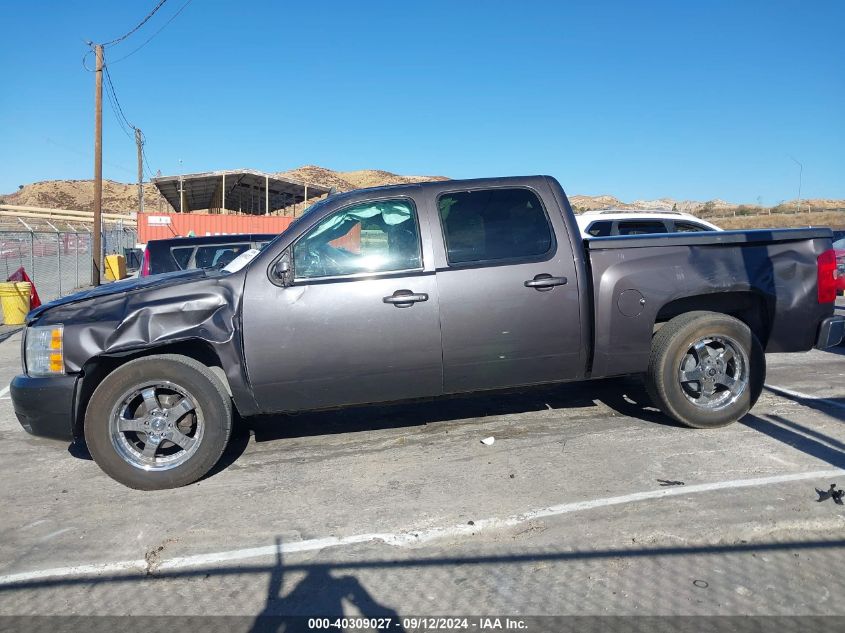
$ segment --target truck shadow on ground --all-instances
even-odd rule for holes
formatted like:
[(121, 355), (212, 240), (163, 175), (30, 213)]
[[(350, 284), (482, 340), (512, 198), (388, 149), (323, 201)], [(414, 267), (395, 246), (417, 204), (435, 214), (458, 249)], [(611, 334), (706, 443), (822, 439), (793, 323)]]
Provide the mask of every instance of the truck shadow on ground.
[(596, 408), (603, 404), (617, 414), (673, 426), (678, 426), (653, 408), (641, 382), (635, 378), (619, 378), (580, 383), (541, 386), (498, 392), (480, 392), (405, 403), (353, 406), (348, 408), (286, 415), (269, 415), (243, 419), (240, 424), (251, 431), (258, 442), (287, 438), (399, 428), (442, 422), (465, 420), (561, 409)]
[(637, 419), (644, 422), (676, 427), (680, 426), (653, 407), (641, 380), (636, 377), (626, 377), (585, 382), (538, 386), (498, 392), (484, 392), (395, 404), (363, 405), (341, 409), (292, 414), (268, 415), (237, 419), (232, 439), (220, 461), (208, 476), (218, 473), (234, 463), (246, 449), (252, 436), (256, 442), (268, 442), (286, 439), (404, 428), (443, 422), (466, 420), (560, 409), (598, 409), (602, 404), (611, 410), (611, 415)]
[(824, 461), (838, 468), (845, 468), (845, 444), (836, 438), (776, 414), (769, 414), (761, 416), (750, 414), (741, 419), (740, 423), (756, 431), (764, 434), (810, 456)]
[[(681, 427), (653, 407), (641, 380), (635, 376), (583, 382), (536, 386), (505, 391), (472, 393), (403, 403), (362, 405), (340, 409), (291, 414), (267, 415), (245, 418), (236, 415), (232, 437), (221, 459), (207, 476), (213, 476), (235, 463), (247, 448), (251, 436), (257, 443), (286, 439), (413, 427), (442, 422), (467, 420), (561, 409), (598, 409), (602, 405), (611, 410), (611, 415), (674, 427)], [(68, 446), (68, 453), (77, 458), (87, 460), (91, 458), (84, 441), (77, 441)]]

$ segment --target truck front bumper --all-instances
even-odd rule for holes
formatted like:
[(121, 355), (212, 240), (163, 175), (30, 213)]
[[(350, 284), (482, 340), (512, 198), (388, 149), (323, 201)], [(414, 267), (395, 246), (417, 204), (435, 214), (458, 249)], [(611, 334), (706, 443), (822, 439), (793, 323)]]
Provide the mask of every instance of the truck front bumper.
[(10, 393), (16, 415), (20, 423), (27, 432), (34, 435), (70, 441), (74, 439), (74, 406), (77, 376), (69, 375), (42, 377), (32, 377), (18, 374), (11, 382)]
[(834, 316), (826, 319), (821, 323), (815, 347), (818, 349), (824, 349), (835, 346), (842, 342), (845, 332), (845, 316)]

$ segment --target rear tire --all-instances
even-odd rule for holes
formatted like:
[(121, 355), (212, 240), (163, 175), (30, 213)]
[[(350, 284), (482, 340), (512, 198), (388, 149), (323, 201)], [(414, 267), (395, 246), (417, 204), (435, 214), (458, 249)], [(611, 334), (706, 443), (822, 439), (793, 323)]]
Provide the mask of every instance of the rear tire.
[(106, 474), (128, 487), (145, 490), (155, 490), (179, 487), (200, 479), (217, 463), (230, 437), (232, 426), (232, 402), (222, 383), (207, 367), (190, 358), (178, 355), (156, 355), (133, 360), (119, 367), (106, 377), (93, 393), (86, 410), (84, 432), (87, 445), (94, 460)]
[(672, 419), (692, 428), (713, 428), (727, 425), (743, 417), (757, 401), (765, 381), (765, 357), (761, 344), (746, 324), (731, 316), (712, 312), (697, 311), (681, 315), (664, 324), (653, 338), (646, 380), (646, 386), (653, 403)]

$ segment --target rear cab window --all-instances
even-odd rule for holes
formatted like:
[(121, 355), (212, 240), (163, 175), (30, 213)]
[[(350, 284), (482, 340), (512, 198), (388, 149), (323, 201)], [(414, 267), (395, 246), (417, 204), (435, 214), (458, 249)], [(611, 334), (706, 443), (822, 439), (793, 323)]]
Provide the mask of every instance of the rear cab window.
[(439, 196), (437, 204), (449, 265), (517, 260), (536, 260), (549, 254), (555, 246), (552, 228), (542, 203), (533, 191), (523, 188), (498, 188), (444, 193)]

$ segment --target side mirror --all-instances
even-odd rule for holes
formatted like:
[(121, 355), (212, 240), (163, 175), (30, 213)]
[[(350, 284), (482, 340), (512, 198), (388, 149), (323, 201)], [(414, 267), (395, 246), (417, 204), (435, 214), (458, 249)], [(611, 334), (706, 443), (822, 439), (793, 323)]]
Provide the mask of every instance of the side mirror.
[(273, 277), (280, 282), (282, 286), (286, 287), (292, 285), (292, 270), (289, 253), (286, 251), (274, 264), (272, 270)]

